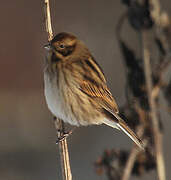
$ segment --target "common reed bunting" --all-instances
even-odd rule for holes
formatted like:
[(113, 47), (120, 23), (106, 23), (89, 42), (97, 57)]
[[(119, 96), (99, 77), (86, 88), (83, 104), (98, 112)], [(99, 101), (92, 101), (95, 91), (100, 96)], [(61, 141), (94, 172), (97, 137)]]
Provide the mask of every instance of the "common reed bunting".
[(75, 36), (69, 33), (62, 32), (56, 35), (49, 44), (45, 46), (47, 53), (45, 63), (44, 75), (45, 93), (46, 101), (49, 109), (55, 117), (62, 119), (66, 123), (77, 126), (97, 125), (104, 124), (109, 126), (123, 131), (127, 135), (141, 148), (143, 148), (143, 145), (141, 141), (136, 135), (120, 117), (118, 107), (110, 91), (107, 86), (106, 80), (102, 70), (84, 43)]

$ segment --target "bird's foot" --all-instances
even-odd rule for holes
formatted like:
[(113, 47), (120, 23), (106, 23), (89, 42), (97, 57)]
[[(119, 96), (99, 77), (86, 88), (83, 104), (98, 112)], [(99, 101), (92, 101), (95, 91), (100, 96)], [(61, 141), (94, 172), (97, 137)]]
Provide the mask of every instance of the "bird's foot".
[(58, 130), (58, 135), (59, 133), (57, 140), (56, 139), (56, 144), (57, 144), (62, 141), (70, 135), (72, 134), (74, 129), (71, 130), (67, 132), (64, 132), (60, 130)]

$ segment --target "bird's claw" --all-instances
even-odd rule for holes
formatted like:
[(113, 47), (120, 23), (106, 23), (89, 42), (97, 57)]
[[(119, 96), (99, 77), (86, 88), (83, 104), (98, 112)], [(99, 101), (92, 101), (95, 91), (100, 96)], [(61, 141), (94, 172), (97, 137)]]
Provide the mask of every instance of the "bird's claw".
[[(61, 130), (58, 130), (58, 131), (60, 134), (60, 136), (57, 138), (56, 143), (57, 144), (62, 141), (70, 135), (72, 134), (73, 130), (72, 130), (68, 132), (61, 132)], [(63, 135), (61, 135), (61, 134), (62, 134)]]

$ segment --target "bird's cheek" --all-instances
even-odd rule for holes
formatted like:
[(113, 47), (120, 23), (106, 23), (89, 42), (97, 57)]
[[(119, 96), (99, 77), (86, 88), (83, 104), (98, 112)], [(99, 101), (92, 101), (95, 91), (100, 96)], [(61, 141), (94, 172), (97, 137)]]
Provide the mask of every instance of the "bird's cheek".
[(57, 51), (55, 51), (55, 59), (58, 60), (58, 61), (63, 59), (63, 55)]

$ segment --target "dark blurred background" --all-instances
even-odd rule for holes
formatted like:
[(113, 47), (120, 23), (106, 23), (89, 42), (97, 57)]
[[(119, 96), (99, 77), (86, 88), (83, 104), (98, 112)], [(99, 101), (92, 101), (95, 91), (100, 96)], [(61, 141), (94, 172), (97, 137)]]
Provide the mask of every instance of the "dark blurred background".
[[(45, 52), (42, 46), (47, 43), (47, 35), (45, 31), (43, 7), (43, 0), (33, 0), (25, 1), (21, 0), (11, 1), (7, 0), (1, 2), (0, 11), (1, 32), (0, 53), (0, 146), (0, 179), (5, 180), (34, 180), (61, 179), (61, 172), (57, 145), (55, 145), (56, 135), (51, 114), (48, 110), (45, 101), (43, 90), (43, 63)], [(125, 101), (125, 72), (119, 47), (116, 40), (115, 31), (116, 24), (120, 16), (124, 12), (125, 8), (120, 1), (110, 0), (63, 1), (51, 0), (51, 8), (54, 34), (63, 31), (72, 32), (85, 42), (99, 63), (103, 68), (107, 78), (109, 86), (119, 105), (122, 106)], [(74, 179), (80, 180), (95, 179), (108, 179), (104, 176), (100, 176), (96, 175), (94, 165), (95, 160), (100, 156), (105, 149), (116, 148), (121, 148), (130, 149), (133, 142), (120, 132), (104, 126), (95, 126), (78, 128), (68, 139), (72, 171)], [(170, 126), (170, 116), (166, 113), (162, 113), (162, 118), (164, 126), (164, 154), (166, 162), (167, 179), (171, 179), (170, 165), (171, 167), (171, 143), (169, 139), (171, 135)], [(135, 48), (139, 42), (134, 33), (129, 26), (125, 26), (125, 39), (132, 44)], [(170, 12), (171, 8), (169, 0), (161, 1), (163, 8)], [(139, 179), (157, 179), (153, 172), (144, 176)]]

